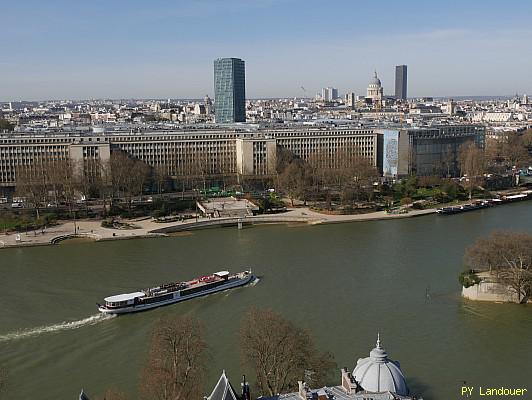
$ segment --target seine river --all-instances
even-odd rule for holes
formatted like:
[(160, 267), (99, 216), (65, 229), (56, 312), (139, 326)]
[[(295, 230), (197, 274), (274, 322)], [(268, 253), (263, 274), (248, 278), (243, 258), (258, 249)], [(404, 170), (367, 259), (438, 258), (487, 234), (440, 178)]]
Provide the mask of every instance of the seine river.
[[(136, 395), (139, 374), (147, 352), (151, 330), (158, 319), (164, 315), (193, 314), (206, 324), (209, 349), (208, 380), (211, 389), (224, 368), (236, 386), (242, 373), (253, 374), (241, 369), (237, 334), (242, 316), (251, 305), (273, 309), (313, 332), (321, 349), (333, 352), (339, 367), (353, 368), (358, 358), (368, 356), (379, 331), (384, 346), (392, 359), (399, 359), (412, 391), (430, 399), (456, 399), (463, 384), (494, 387), (524, 387), (531, 385), (530, 358), (532, 354), (532, 306), (478, 303), (461, 299), (457, 275), (462, 270), (464, 248), (477, 238), (497, 229), (532, 230), (532, 203), (528, 202), (452, 216), (427, 216), (401, 220), (314, 226), (262, 226), (244, 229), (224, 228), (200, 231), (177, 237), (95, 243), (66, 243), (56, 246), (0, 250), (0, 363), (9, 373), (7, 399), (53, 398), (74, 400), (82, 388), (92, 397), (111, 387)], [(105, 319), (97, 315), (95, 303), (107, 296), (178, 279), (186, 279), (223, 269), (240, 270), (249, 265), (262, 279), (255, 285), (139, 314)]]

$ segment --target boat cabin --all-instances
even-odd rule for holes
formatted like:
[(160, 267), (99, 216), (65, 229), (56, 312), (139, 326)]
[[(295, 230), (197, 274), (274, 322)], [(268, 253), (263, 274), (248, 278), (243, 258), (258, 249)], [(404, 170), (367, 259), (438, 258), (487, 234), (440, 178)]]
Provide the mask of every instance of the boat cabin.
[(134, 293), (121, 294), (108, 297), (105, 298), (105, 306), (108, 308), (117, 308), (135, 305), (140, 297), (145, 297), (145, 292), (132, 292)]
[(213, 274), (213, 275), (223, 279), (226, 280), (229, 278), (229, 271), (220, 271)]

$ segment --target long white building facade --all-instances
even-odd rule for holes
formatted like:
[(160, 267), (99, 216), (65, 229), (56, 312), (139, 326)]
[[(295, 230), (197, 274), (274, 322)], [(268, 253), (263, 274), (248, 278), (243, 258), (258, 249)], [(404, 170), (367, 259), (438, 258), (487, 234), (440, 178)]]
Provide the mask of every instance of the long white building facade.
[(131, 157), (141, 160), (161, 173), (173, 178), (198, 175), (219, 176), (233, 174), (260, 177), (273, 176), (276, 171), (278, 149), (285, 149), (304, 161), (324, 160), (329, 168), (345, 161), (345, 154), (365, 158), (386, 176), (429, 175), (446, 171), (445, 175), (457, 173), (457, 153), (460, 145), (467, 141), (475, 141), (480, 148), (484, 145), (485, 127), (464, 124), (423, 127), (402, 126), (396, 127), (363, 127), (339, 124), (335, 126), (329, 125), (298, 125), (259, 127), (248, 126), (225, 128), (220, 127), (196, 129), (190, 128), (177, 131), (111, 132), (100, 131), (89, 133), (44, 133), (38, 134), (16, 133), (0, 133), (0, 188), (12, 188), (16, 186), (18, 168), (34, 165), (39, 162), (50, 162), (69, 160), (78, 165), (93, 160), (107, 162), (114, 151), (123, 151)]
[(277, 159), (277, 148), (282, 147), (294, 153), (298, 157), (306, 161), (312, 154), (319, 152), (333, 157), (339, 152), (349, 149), (368, 159), (373, 165), (377, 166), (377, 133), (372, 129), (363, 129), (351, 127), (333, 127), (298, 126), (294, 127), (246, 129), (239, 128), (223, 129), (194, 129), (178, 131), (134, 132), (107, 132), (86, 134), (66, 133), (27, 134), (0, 134), (0, 187), (15, 187), (17, 168), (32, 165), (38, 162), (51, 162), (65, 160), (81, 162), (93, 159), (106, 162), (113, 151), (121, 150), (132, 157), (143, 161), (151, 167), (161, 169), (169, 176), (174, 177), (202, 174), (210, 175), (237, 174), (248, 176), (266, 176), (275, 174)]

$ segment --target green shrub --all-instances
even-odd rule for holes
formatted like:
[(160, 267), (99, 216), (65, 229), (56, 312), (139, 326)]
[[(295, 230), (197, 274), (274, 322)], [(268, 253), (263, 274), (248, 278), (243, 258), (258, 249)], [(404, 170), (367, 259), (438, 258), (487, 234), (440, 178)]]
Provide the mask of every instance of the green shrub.
[(476, 273), (472, 270), (466, 270), (468, 271), (464, 271), (459, 274), (459, 281), (462, 286), (466, 288), (478, 284), (481, 280), (479, 276), (475, 274)]

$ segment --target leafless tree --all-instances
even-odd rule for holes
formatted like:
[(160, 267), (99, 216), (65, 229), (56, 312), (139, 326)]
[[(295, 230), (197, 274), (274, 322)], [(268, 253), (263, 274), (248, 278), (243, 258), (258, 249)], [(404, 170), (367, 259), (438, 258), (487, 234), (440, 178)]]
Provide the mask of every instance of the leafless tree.
[(485, 172), (485, 157), (482, 149), (481, 149), (472, 142), (468, 142), (459, 147), (459, 162), (462, 175), (467, 175), (466, 186), (469, 192), (469, 198), (471, 198), (473, 189), (483, 181), (483, 175)]
[(129, 172), (130, 164), (129, 158), (125, 152), (119, 151), (115, 151), (111, 153), (109, 164), (111, 172), (112, 182), (113, 198), (117, 197), (120, 198), (126, 184), (127, 176)]
[(128, 397), (125, 393), (115, 389), (107, 389), (104, 395), (96, 398), (96, 400), (126, 400), (129, 398)]
[(36, 214), (36, 218), (39, 219), (39, 209), (46, 205), (45, 204), (47, 199), (47, 190), (49, 185), (48, 177), (46, 173), (45, 162), (42, 160), (36, 160), (32, 165), (20, 166), (16, 169), (16, 194), (20, 197), (24, 198), (26, 204), (33, 208)]
[(328, 353), (319, 353), (311, 335), (307, 330), (299, 328), (271, 310), (259, 310), (253, 308), (247, 313), (242, 322), (240, 332), (240, 339), (243, 362), (247, 368), (251, 367), (255, 372), (260, 392), (271, 396), (287, 391), (296, 389), (297, 380), (305, 380), (310, 386), (320, 386), (325, 384), (330, 372), (334, 369), (335, 365), (332, 356)]
[(465, 258), (466, 265), (472, 269), (492, 271), (500, 280), (504, 284), (508, 286), (515, 294), (519, 302), (526, 302), (531, 295), (532, 287), (532, 234), (523, 232), (499, 231), (495, 231), (490, 236), (479, 239), (472, 245), (466, 249)]
[(167, 167), (164, 165), (158, 165), (153, 168), (153, 176), (157, 189), (157, 194), (161, 194), (165, 184), (169, 176)]
[(147, 400), (193, 400), (202, 398), (203, 382), (205, 363), (206, 344), (202, 338), (203, 328), (199, 321), (191, 317), (185, 316), (179, 316), (160, 320), (153, 333), (149, 358), (142, 374), (140, 386), (141, 398)]
[(95, 192), (97, 193), (103, 204), (103, 215), (105, 216), (107, 213), (107, 207), (108, 199), (111, 199), (113, 195), (113, 180), (110, 160), (105, 160), (97, 159), (96, 162), (99, 173), (94, 176), (93, 185)]
[(144, 185), (146, 182), (149, 172), (149, 166), (142, 161), (137, 159), (131, 158), (126, 154), (120, 151), (111, 153), (110, 163), (112, 178), (113, 192), (118, 196), (123, 195), (128, 206), (129, 211), (131, 212), (133, 197), (137, 195), (142, 194)]
[(306, 201), (306, 196), (308, 192), (308, 188), (310, 183), (308, 170), (303, 162), (299, 160), (295, 160), (287, 165), (277, 177), (277, 184), (279, 188), (287, 194), (291, 202), (292, 208), (294, 205), (294, 201), (297, 197)]
[(522, 135), (514, 134), (509, 134), (508, 138), (502, 143), (502, 152), (503, 156), (507, 162), (509, 167), (519, 167), (525, 165), (529, 160), (529, 154), (524, 142), (524, 138)]

